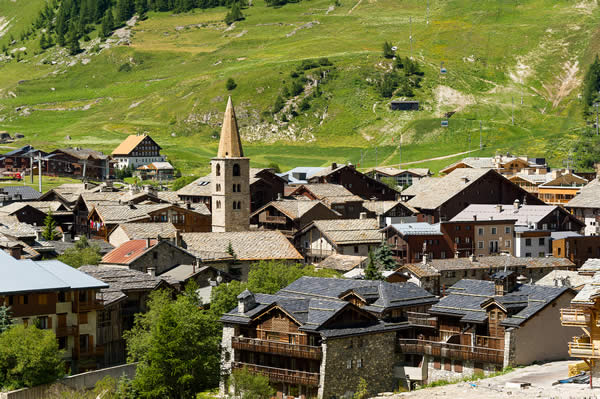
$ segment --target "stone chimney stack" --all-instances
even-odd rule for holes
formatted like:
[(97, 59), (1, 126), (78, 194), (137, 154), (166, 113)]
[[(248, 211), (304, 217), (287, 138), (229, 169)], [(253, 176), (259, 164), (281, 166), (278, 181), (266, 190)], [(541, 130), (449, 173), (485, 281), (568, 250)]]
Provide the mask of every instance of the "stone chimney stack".
[(238, 302), (238, 313), (243, 314), (256, 307), (257, 306), (254, 294), (249, 291), (247, 289), (237, 296)]

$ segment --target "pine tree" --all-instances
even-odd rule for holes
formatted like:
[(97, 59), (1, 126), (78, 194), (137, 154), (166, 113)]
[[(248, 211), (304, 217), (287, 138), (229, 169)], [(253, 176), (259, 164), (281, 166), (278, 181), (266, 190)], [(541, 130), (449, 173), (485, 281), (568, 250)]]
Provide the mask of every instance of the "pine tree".
[(393, 257), (393, 253), (387, 244), (384, 241), (377, 249), (374, 255), (376, 263), (379, 269), (386, 270), (392, 270), (396, 269), (398, 265), (396, 261)]
[(285, 104), (283, 99), (280, 94), (276, 99), (273, 108), (272, 113), (275, 114), (281, 110), (284, 106)]
[(226, 82), (226, 89), (230, 91), (236, 88), (237, 86), (237, 85), (233, 78), (228, 78), (228, 80)]
[(225, 18), (225, 22), (229, 25), (236, 21), (243, 20), (244, 18), (243, 14), (242, 13), (238, 2), (233, 3), (233, 4), (231, 9)]
[(586, 106), (592, 106), (594, 102), (597, 102), (598, 100), (600, 88), (600, 60), (597, 54), (594, 62), (590, 66), (588, 70), (584, 79), (584, 102)]
[(102, 17), (101, 35), (105, 38), (111, 35), (112, 31), (114, 27), (114, 23), (113, 14), (111, 9), (107, 9), (105, 14), (103, 18)]
[(59, 238), (59, 234), (56, 230), (57, 225), (53, 218), (52, 213), (53, 212), (49, 211), (44, 221), (45, 225), (45, 226), (42, 232), (42, 236), (45, 240), (49, 241), (53, 241)]
[(41, 49), (45, 49), (49, 47), (48, 45), (48, 41), (47, 41), (45, 33), (42, 32), (39, 43)]
[(71, 28), (67, 34), (66, 39), (66, 46), (68, 50), (70, 55), (75, 55), (82, 51), (81, 50), (77, 30), (77, 28), (73, 25), (72, 24)]
[(383, 280), (383, 276), (376, 266), (376, 261), (375, 263), (374, 255), (372, 251), (370, 251), (369, 254), (369, 260), (366, 268), (365, 269), (365, 279), (368, 280)]
[(134, 11), (134, 7), (133, 0), (117, 0), (117, 12), (116, 19), (118, 23), (124, 23), (129, 20), (132, 16)]
[(387, 41), (385, 41), (383, 45), (383, 54), (385, 58), (393, 58), (394, 56), (395, 55), (393, 50), (392, 49), (392, 45)]
[(147, 0), (135, 0), (135, 11), (140, 17), (144, 17), (148, 10), (148, 4)]

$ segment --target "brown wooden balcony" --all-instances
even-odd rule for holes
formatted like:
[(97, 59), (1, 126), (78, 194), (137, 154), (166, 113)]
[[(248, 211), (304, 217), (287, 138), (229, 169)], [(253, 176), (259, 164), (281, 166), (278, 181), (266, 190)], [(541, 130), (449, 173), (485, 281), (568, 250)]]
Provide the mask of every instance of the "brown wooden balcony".
[(268, 214), (265, 212), (259, 214), (259, 223), (284, 224), (283, 225), (287, 224), (288, 220), (285, 216), (272, 216)]
[(409, 324), (416, 326), (436, 328), (437, 326), (437, 317), (430, 315), (426, 313), (412, 312), (407, 312), (407, 320)]
[(570, 356), (574, 357), (583, 358), (600, 358), (600, 345), (591, 343), (589, 337), (584, 336), (582, 337), (573, 337), (573, 340), (569, 344), (569, 352)]
[(319, 346), (314, 346), (293, 344), (282, 342), (257, 339), (253, 338), (239, 337), (232, 337), (232, 346), (234, 349), (276, 354), (301, 358), (305, 358), (319, 360), (322, 358), (322, 348)]
[(564, 326), (577, 326), (584, 327), (590, 324), (591, 320), (591, 316), (590, 313), (582, 309), (572, 308), (567, 309), (561, 309), (561, 324)]
[(400, 353), (409, 354), (425, 354), (437, 357), (442, 357), (452, 359), (474, 361), (482, 362), (486, 363), (503, 364), (504, 360), (504, 351), (499, 349), (491, 349), (486, 347), (470, 346), (454, 344), (450, 344), (442, 342), (411, 339), (399, 339), (397, 345)]
[(94, 301), (86, 302), (78, 302), (76, 301), (72, 302), (72, 312), (75, 313), (86, 312), (96, 310), (101, 310), (103, 307), (102, 301), (95, 300)]
[(233, 362), (233, 369), (240, 369), (245, 368), (251, 372), (268, 377), (271, 382), (283, 382), (293, 384), (298, 384), (310, 386), (319, 386), (319, 373), (314, 373), (301, 371), (264, 366), (238, 362)]
[(73, 348), (72, 355), (74, 360), (75, 359), (80, 359), (94, 357), (100, 357), (104, 355), (104, 347), (102, 346), (94, 346), (96, 347), (92, 347), (81, 350), (77, 347)]
[(57, 326), (55, 333), (57, 337), (74, 336), (78, 335), (79, 334), (79, 330), (78, 326), (59, 326), (58, 328)]

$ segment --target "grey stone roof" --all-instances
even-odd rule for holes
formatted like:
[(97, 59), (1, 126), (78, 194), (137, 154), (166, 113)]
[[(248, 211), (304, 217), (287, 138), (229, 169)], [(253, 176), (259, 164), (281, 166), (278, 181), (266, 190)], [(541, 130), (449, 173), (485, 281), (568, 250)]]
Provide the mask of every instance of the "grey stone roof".
[(367, 298), (371, 304), (360, 309), (373, 311), (377, 314), (388, 308), (435, 303), (438, 299), (426, 291), (410, 283), (393, 284), (380, 281), (365, 281), (307, 277), (302, 277), (274, 295), (254, 294), (257, 306), (242, 314), (238, 311), (237, 307), (223, 316), (220, 321), (227, 323), (249, 324), (253, 318), (273, 307), (277, 306), (281, 308), (300, 324), (300, 331), (313, 331), (318, 332), (325, 337), (336, 337), (394, 330), (407, 327), (406, 323), (384, 323), (371, 313), (371, 322), (347, 328), (328, 328), (326, 324), (330, 320), (342, 310), (348, 307), (356, 307), (350, 303), (338, 298), (352, 291)]
[(600, 208), (600, 181), (597, 179), (593, 179), (595, 180), (590, 181), (586, 186), (582, 187), (578, 194), (566, 204), (566, 207), (575, 208)]
[[(98, 246), (101, 255), (105, 255), (114, 249), (114, 246), (108, 242), (100, 239), (88, 239), (89, 246)], [(77, 242), (76, 241), (70, 242), (57, 241), (49, 242), (54, 249), (57, 254), (62, 254), (68, 249), (74, 247)]]
[[(368, 244), (377, 244), (382, 242), (382, 234), (379, 230), (379, 222), (375, 219), (337, 219), (333, 220), (317, 220), (312, 223), (327, 239), (335, 245)], [(310, 228), (310, 224), (305, 230)]]
[(162, 223), (124, 223), (119, 225), (118, 229), (122, 229), (130, 240), (150, 238), (156, 238), (160, 235), (163, 238), (175, 238), (177, 230), (173, 224), (169, 222)]
[[(292, 220), (295, 220), (301, 217), (309, 211), (320, 204), (323, 206), (327, 206), (318, 200), (297, 200), (295, 199), (291, 200), (285, 199), (287, 200), (282, 200), (272, 201), (262, 207), (256, 211), (250, 216), (256, 215), (262, 212), (263, 210), (272, 206), (273, 207), (288, 217)], [(332, 210), (330, 211), (333, 212), (337, 215), (340, 215), (336, 212)]]
[(547, 305), (570, 289), (566, 287), (553, 287), (524, 284), (517, 284), (514, 290), (501, 297), (495, 296), (495, 285), (493, 281), (462, 279), (446, 290), (448, 295), (430, 308), (430, 313), (457, 316), (463, 322), (484, 323), (487, 319), (487, 315), (483, 306), (492, 298), (502, 305), (511, 305), (516, 312), (512, 314), (510, 310), (507, 317), (501, 324), (507, 327), (516, 327), (524, 323)]
[(11, 215), (28, 206), (35, 208), (45, 213), (50, 212), (48, 211), (56, 212), (64, 208), (63, 204), (57, 201), (24, 201), (20, 202), (14, 202), (6, 206), (0, 207), (0, 214), (5, 215)]
[(351, 270), (357, 267), (364, 267), (368, 258), (365, 256), (343, 255), (341, 254), (332, 254), (319, 263), (318, 265), (320, 268), (324, 268), (336, 270), (346, 272)]
[(579, 272), (592, 273), (599, 272), (600, 270), (600, 259), (596, 258), (591, 258), (587, 260), (586, 260), (582, 266), (578, 269)]
[(13, 200), (16, 195), (21, 195), (21, 200), (25, 201), (36, 200), (41, 196), (41, 193), (31, 187), (27, 186), (1, 186), (0, 191), (10, 196)]
[[(506, 267), (546, 268), (567, 267), (574, 267), (574, 263), (565, 258), (549, 257), (516, 257), (509, 255), (503, 255), (501, 256), (480, 256), (472, 260), (466, 257), (462, 258), (433, 259), (428, 261), (428, 266), (439, 272), (453, 270), (486, 269), (498, 269)], [(423, 263), (414, 263), (415, 267), (420, 268)]]
[(402, 191), (402, 196), (410, 196), (414, 197), (407, 201), (408, 205), (420, 209), (427, 209), (432, 210), (437, 208), (448, 201), (463, 190), (488, 173), (496, 173), (489, 169), (471, 169), (459, 168), (442, 177), (428, 177), (421, 179), (406, 189)]
[(535, 285), (552, 286), (562, 286), (564, 283), (571, 287), (575, 289), (584, 285), (591, 280), (591, 276), (581, 274), (577, 271), (565, 270), (553, 270), (537, 281), (536, 280)]
[(197, 179), (191, 183), (183, 187), (177, 191), (177, 194), (181, 196), (203, 196), (207, 197), (212, 195), (212, 183), (211, 174), (204, 176)]
[(401, 201), (382, 201), (371, 200), (363, 202), (363, 207), (368, 210), (375, 213), (377, 215), (384, 215), (397, 207), (405, 208), (409, 210), (414, 214), (419, 213), (416, 209)]
[(247, 231), (245, 232), (221, 232), (199, 233), (182, 233), (181, 236), (185, 247), (191, 252), (203, 259), (218, 258), (226, 258), (230, 257), (226, 251), (229, 243), (231, 243), (238, 260), (270, 260), (274, 259), (289, 260), (299, 260), (303, 258), (284, 235), (278, 231)]
[(414, 175), (421, 177), (427, 176), (431, 174), (430, 169), (424, 168), (418, 168), (400, 169), (392, 167), (375, 167), (372, 171), (389, 176), (397, 176), (406, 173)]
[(116, 224), (146, 220), (150, 218), (149, 213), (168, 208), (174, 206), (168, 202), (164, 204), (160, 204), (144, 205), (140, 204), (136, 205), (99, 205), (94, 207), (94, 208), (102, 220), (106, 224)]
[(78, 270), (87, 274), (107, 284), (108, 288), (101, 289), (101, 297), (105, 305), (115, 302), (127, 296), (127, 291), (150, 291), (158, 288), (162, 282), (161, 278), (151, 276), (147, 273), (121, 266), (109, 266), (101, 265), (99, 266), (90, 265), (86, 266), (81, 266)]

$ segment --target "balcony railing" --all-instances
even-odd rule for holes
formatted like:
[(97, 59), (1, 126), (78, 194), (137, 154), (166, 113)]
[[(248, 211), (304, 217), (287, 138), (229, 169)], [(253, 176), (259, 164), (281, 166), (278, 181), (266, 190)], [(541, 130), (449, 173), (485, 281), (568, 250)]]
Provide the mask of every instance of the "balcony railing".
[(314, 346), (294, 344), (289, 343), (242, 337), (241, 337), (232, 337), (232, 345), (234, 349), (245, 350), (257, 352), (269, 353), (304, 358), (320, 360), (322, 357), (322, 350), (320, 346)]
[(409, 324), (417, 326), (437, 328), (437, 317), (432, 316), (426, 313), (411, 312), (407, 312), (407, 319)]
[(57, 326), (55, 333), (57, 337), (74, 336), (78, 335), (79, 331), (79, 330), (78, 326), (59, 326), (58, 328)]
[(270, 381), (275, 382), (283, 382), (293, 384), (298, 384), (310, 386), (318, 386), (319, 382), (319, 373), (315, 373), (270, 367), (238, 362), (233, 362), (233, 368), (237, 369), (245, 368), (253, 373), (260, 374), (269, 378)]
[(76, 359), (94, 357), (100, 357), (104, 355), (104, 347), (102, 346), (94, 346), (96, 347), (92, 347), (81, 350), (77, 347), (73, 348), (73, 358)]
[(86, 312), (96, 310), (101, 310), (103, 307), (102, 302), (95, 300), (94, 301), (88, 302), (80, 302), (74, 301), (72, 304), (72, 309), (73, 313)]
[(600, 348), (591, 343), (579, 342), (569, 342), (569, 352), (570, 356), (574, 357), (587, 358), (600, 358)]
[(261, 213), (260, 215), (259, 213), (259, 222), (262, 223), (284, 224), (288, 223), (287, 222), (287, 218), (283, 216), (272, 216), (265, 213)]
[(590, 323), (591, 317), (590, 313), (582, 309), (572, 308), (567, 309), (561, 309), (561, 324), (564, 326), (586, 326)]
[(441, 342), (412, 339), (398, 339), (398, 348), (401, 353), (410, 354), (425, 354), (433, 356), (461, 360), (477, 361), (487, 363), (503, 364), (504, 360), (504, 351), (499, 349), (492, 349), (484, 347), (471, 346), (452, 344)]

